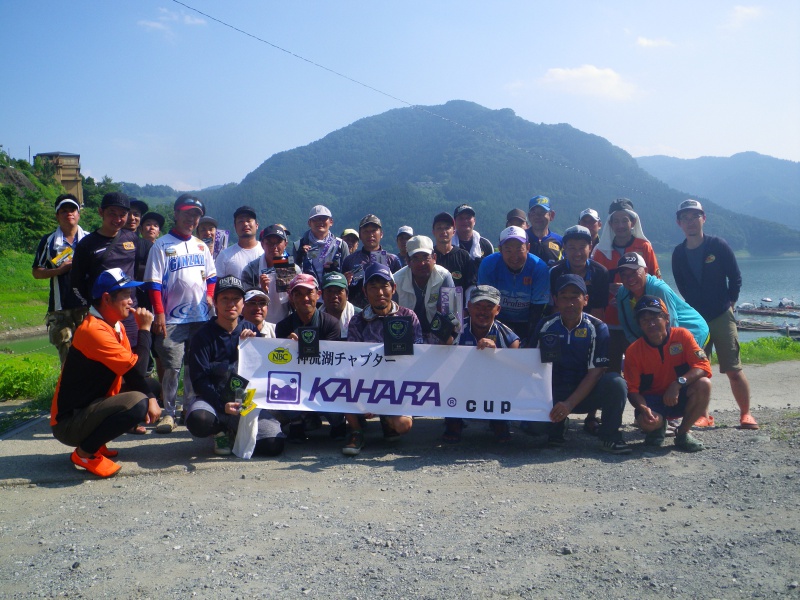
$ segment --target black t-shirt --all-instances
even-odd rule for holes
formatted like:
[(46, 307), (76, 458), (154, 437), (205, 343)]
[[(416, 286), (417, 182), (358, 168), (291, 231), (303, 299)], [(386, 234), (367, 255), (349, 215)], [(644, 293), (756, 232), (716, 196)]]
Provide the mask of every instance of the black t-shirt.
[(328, 314), (316, 310), (312, 319), (308, 324), (304, 324), (297, 315), (296, 313), (292, 313), (276, 324), (276, 338), (287, 338), (300, 327), (313, 327), (319, 330), (319, 340), (341, 341), (341, 324), (338, 319)]
[[(481, 236), (479, 244), (480, 244), (481, 256), (473, 259), (477, 271), (478, 268), (482, 259), (483, 258), (495, 252), (492, 243), (487, 239)], [(458, 242), (460, 248), (461, 248), (468, 252), (472, 257), (472, 247), (474, 243), (472, 238), (466, 241), (459, 239)]]
[[(83, 238), (77, 245), (74, 253), (71, 282), (76, 293), (87, 305), (91, 303), (91, 289), (98, 275), (108, 269), (119, 268), (133, 280), (136, 275), (136, 264), (140, 246), (144, 241), (135, 232), (123, 229), (113, 238), (107, 237), (95, 231)], [(134, 294), (133, 301), (136, 307), (136, 298)]]
[(438, 249), (434, 249), (437, 264), (444, 267), (451, 273), (455, 286), (460, 286), (464, 290), (476, 284), (477, 274), (474, 261), (468, 252), (459, 247), (453, 247), (451, 251), (446, 254), (442, 254)]
[[(608, 304), (608, 297), (609, 275), (608, 270), (602, 265), (590, 259), (587, 263), (587, 271), (584, 279), (587, 289), (589, 297), (587, 306), (584, 308), (586, 312), (596, 308), (605, 308)], [(550, 270), (550, 289), (555, 291), (557, 279), (562, 275), (570, 273), (568, 261), (565, 258), (554, 265)]]

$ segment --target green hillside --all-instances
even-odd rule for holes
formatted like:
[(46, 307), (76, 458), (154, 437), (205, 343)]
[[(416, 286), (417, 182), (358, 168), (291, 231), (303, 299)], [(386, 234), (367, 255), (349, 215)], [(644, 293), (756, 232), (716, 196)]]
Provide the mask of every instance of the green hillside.
[[(518, 117), (509, 109), (491, 110), (466, 101), (452, 101), (442, 106), (395, 109), (377, 116), (362, 119), (311, 144), (272, 156), (239, 184), (201, 193), (221, 225), (230, 227), (233, 208), (246, 203), (258, 209), (261, 225), (281, 221), (297, 236), (303, 232), (310, 207), (320, 202), (333, 210), (336, 231), (355, 226), (362, 216), (372, 211), (380, 216), (391, 239), (399, 225), (411, 224), (417, 232), (430, 234), (432, 215), (442, 210), (450, 211), (461, 202), (471, 203), (478, 212), (478, 230), (495, 242), (504, 224), (506, 212), (515, 207), (526, 209), (528, 198), (538, 194), (550, 196), (557, 214), (553, 229), (559, 232), (576, 222), (579, 211), (591, 205), (604, 216), (612, 199), (622, 196), (631, 198), (642, 218), (645, 233), (657, 249), (667, 250), (682, 239), (674, 217), (675, 208), (688, 195), (671, 188), (641, 169), (635, 159), (603, 138), (580, 131), (566, 124), (550, 125), (532, 123)], [(735, 249), (757, 254), (791, 252), (800, 248), (800, 233), (778, 224), (751, 218), (746, 219), (707, 200), (710, 232), (725, 237)], [(772, 241), (768, 248), (762, 243), (766, 237)]]

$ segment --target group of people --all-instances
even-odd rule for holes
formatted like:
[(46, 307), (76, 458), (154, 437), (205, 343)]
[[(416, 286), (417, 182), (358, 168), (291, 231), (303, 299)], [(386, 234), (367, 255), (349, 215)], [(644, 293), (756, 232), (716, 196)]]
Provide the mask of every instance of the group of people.
[[(561, 236), (549, 229), (556, 215), (549, 197), (535, 196), (526, 211), (511, 209), (497, 247), (476, 231), (476, 210), (465, 204), (433, 216), (430, 238), (405, 225), (396, 232), (397, 255), (384, 249), (381, 218), (371, 213), (337, 238), (330, 209), (319, 204), (310, 210), (307, 230), (289, 247), (290, 231), (278, 222), (261, 229), (255, 209), (242, 205), (233, 214), (237, 242), (222, 249), (217, 221), (206, 214), (202, 199), (183, 193), (173, 205), (174, 225), (161, 235), (166, 220), (140, 201), (114, 191), (104, 196), (99, 209), (103, 224), (91, 234), (79, 228), (81, 206), (74, 196), (62, 195), (56, 202), (57, 231), (41, 240), (33, 265), (33, 277), (50, 279), (49, 333), (61, 356), (62, 372), (52, 403), (51, 424), (55, 438), (75, 448), (70, 460), (76, 465), (104, 478), (120, 470), (107, 443), (126, 432), (143, 433), (142, 424), (154, 424), (156, 433), (169, 434), (182, 422), (194, 437), (213, 437), (215, 454), (231, 454), (243, 403), (235, 388), (239, 340), (252, 336), (297, 339), (300, 330), (315, 329), (320, 340), (383, 343), (383, 319), (401, 315), (411, 320), (414, 343), (473, 346), (482, 351), (498, 348), (539, 348), (543, 362), (552, 362), (553, 405), (549, 424), (521, 423), (520, 430), (545, 436), (549, 445), (564, 445), (569, 414), (585, 414), (584, 431), (598, 436), (602, 450), (621, 455), (631, 450), (619, 431), (626, 402), (633, 404), (637, 424), (645, 434), (645, 444), (659, 446), (672, 434), (676, 447), (690, 452), (704, 449), (691, 428), (714, 425), (709, 410), (711, 367), (706, 353), (715, 348), (739, 406), (741, 428), (759, 428), (749, 409), (750, 391), (740, 363), (733, 309), (742, 281), (734, 255), (724, 240), (704, 234), (705, 214), (699, 201), (685, 200), (677, 210), (676, 221), (687, 237), (673, 252), (673, 272), (682, 298), (661, 279), (657, 260), (630, 199), (613, 201), (605, 228), (597, 211), (588, 207)], [(368, 415), (260, 410), (254, 423), (255, 454), (274, 456), (283, 452), (285, 441), (301, 442), (326, 418), (345, 455), (356, 455), (363, 449)], [(380, 416), (383, 437), (390, 442), (411, 430), (414, 416)], [(443, 442), (459, 443), (465, 424), (461, 419), (447, 418)], [(491, 429), (500, 444), (511, 439), (510, 422), (493, 419)], [(179, 414), (176, 394), (183, 368), (184, 401)]]

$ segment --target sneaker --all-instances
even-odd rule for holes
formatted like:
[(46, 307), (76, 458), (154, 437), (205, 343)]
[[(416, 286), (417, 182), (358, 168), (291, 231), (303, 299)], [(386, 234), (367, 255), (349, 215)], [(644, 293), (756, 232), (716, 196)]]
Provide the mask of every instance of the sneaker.
[(675, 438), (675, 446), (687, 452), (696, 452), (704, 450), (705, 448), (703, 443), (689, 433), (677, 434)]
[(214, 435), (213, 439), (214, 441), (214, 453), (219, 456), (228, 456), (232, 454), (232, 446), (230, 438), (227, 431), (222, 431)]
[(700, 428), (705, 428), (714, 427), (715, 425), (714, 418), (712, 414), (707, 416), (702, 416), (694, 423), (693, 427)]
[(107, 458), (113, 458), (118, 456), (119, 452), (116, 450), (109, 449), (105, 444), (99, 448), (97, 454), (98, 454)]
[(663, 446), (666, 436), (667, 420), (662, 418), (662, 423), (661, 427), (653, 431), (646, 433), (644, 444), (647, 446), (654, 446), (658, 447)]
[(401, 436), (394, 429), (389, 422), (388, 418), (382, 415), (380, 418), (381, 428), (382, 426), (384, 440), (388, 442), (394, 442), (399, 440)]
[(91, 458), (83, 458), (79, 456), (76, 449), (72, 454), (70, 458), (71, 462), (78, 468), (84, 469), (95, 475), (105, 478), (113, 476), (121, 469), (120, 465), (99, 454)]
[(601, 420), (594, 415), (588, 415), (584, 420), (583, 427), (583, 431), (588, 434), (594, 436), (598, 435), (601, 422)]
[(297, 444), (301, 444), (307, 442), (308, 439), (306, 435), (305, 425), (302, 421), (298, 423), (290, 423), (287, 438), (289, 442)]
[(508, 422), (504, 421), (491, 421), (491, 428), (494, 434), (497, 443), (505, 443), (511, 441), (511, 435), (509, 427)]
[(173, 416), (169, 415), (163, 415), (159, 420), (155, 429), (155, 432), (161, 434), (168, 434), (173, 432), (176, 427), (175, 421)]
[(362, 430), (353, 430), (350, 434), (347, 444), (342, 448), (342, 452), (344, 455), (353, 456), (358, 455), (364, 446), (364, 436)]
[(601, 442), (601, 449), (606, 452), (617, 455), (628, 454), (632, 451), (630, 447), (624, 440), (620, 439), (612, 441), (607, 440)]
[(345, 420), (337, 425), (331, 426), (329, 434), (330, 438), (338, 441), (345, 440), (347, 436), (347, 425)]
[(753, 430), (759, 429), (759, 425), (753, 416), (749, 413), (740, 416), (740, 429)]

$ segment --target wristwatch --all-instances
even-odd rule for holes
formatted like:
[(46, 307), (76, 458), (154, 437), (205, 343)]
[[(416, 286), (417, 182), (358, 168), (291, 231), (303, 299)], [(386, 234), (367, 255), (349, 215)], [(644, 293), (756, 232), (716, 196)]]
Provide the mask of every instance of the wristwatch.
[(678, 377), (677, 381), (681, 387), (685, 387), (686, 386), (688, 382), (686, 378), (682, 376), (680, 377)]

